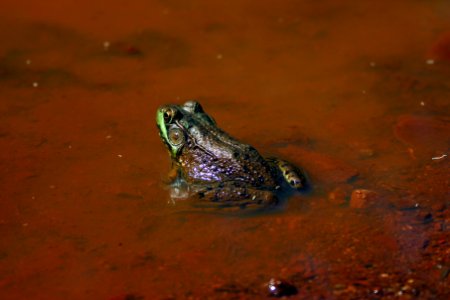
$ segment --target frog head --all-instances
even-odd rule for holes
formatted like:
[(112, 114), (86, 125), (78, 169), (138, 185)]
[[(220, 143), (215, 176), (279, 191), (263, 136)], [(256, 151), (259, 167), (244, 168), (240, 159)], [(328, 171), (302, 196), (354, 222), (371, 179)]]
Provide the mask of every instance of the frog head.
[(161, 139), (168, 149), (172, 159), (177, 160), (183, 148), (188, 148), (192, 146), (200, 146), (201, 141), (204, 141), (206, 136), (210, 135), (215, 129), (216, 124), (212, 117), (211, 117), (204, 112), (202, 107), (197, 101), (189, 101), (182, 105), (165, 105), (158, 108), (156, 115), (156, 121)]

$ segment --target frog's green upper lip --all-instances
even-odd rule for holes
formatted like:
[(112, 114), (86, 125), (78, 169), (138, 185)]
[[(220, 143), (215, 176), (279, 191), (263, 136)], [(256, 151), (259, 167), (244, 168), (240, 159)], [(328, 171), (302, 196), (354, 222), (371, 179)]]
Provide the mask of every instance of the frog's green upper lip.
[(157, 126), (158, 126), (160, 131), (161, 137), (164, 141), (167, 141), (168, 139), (167, 129), (164, 121), (163, 112), (164, 114), (163, 109), (165, 107), (159, 107), (156, 114), (156, 120)]

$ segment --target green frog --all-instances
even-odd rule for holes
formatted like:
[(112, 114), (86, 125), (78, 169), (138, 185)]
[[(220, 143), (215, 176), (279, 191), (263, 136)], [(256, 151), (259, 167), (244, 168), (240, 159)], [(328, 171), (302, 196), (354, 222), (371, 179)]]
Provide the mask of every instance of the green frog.
[(278, 158), (263, 158), (256, 149), (233, 138), (218, 127), (214, 119), (204, 111), (199, 102), (189, 101), (181, 105), (165, 105), (158, 108), (156, 115), (156, 121), (160, 137), (168, 150), (172, 161), (172, 170), (169, 175), (173, 198), (183, 198), (197, 195), (198, 201), (194, 201), (201, 206), (221, 208), (230, 207), (242, 209), (252, 207), (267, 207), (277, 205), (281, 196), (296, 190), (305, 190), (307, 183), (306, 176), (302, 169)]

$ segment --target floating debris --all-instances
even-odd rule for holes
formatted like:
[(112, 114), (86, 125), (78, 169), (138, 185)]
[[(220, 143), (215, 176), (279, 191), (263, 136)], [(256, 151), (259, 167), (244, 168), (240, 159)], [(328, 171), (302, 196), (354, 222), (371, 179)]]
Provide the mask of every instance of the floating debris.
[(432, 160), (439, 160), (444, 158), (447, 157), (447, 154), (443, 154), (443, 155), (435, 157), (432, 157)]
[(108, 41), (104, 41), (103, 43), (103, 47), (105, 51), (109, 50), (109, 49), (111, 45), (112, 44)]

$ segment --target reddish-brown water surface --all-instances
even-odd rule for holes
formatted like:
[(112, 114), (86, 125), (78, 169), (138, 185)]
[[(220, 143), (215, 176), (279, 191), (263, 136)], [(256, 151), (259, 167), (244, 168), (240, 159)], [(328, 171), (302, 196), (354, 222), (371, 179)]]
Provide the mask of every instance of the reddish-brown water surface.
[[(0, 9), (0, 299), (250, 299), (268, 297), (267, 282), (273, 277), (296, 285), (298, 299), (400, 298), (443, 299), (450, 297), (450, 209), (449, 194), (450, 100), (450, 3), (444, 0), (378, 1), (175, 1), (93, 1), (69, 0), (47, 1), (1, 0)], [(187, 99), (198, 99), (224, 130), (257, 148), (262, 154), (280, 156), (306, 168), (314, 187), (310, 195), (293, 196), (283, 208), (271, 213), (247, 216), (187, 210), (171, 203), (164, 182), (171, 161), (158, 136), (153, 118), (158, 105), (182, 102)]]

